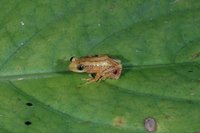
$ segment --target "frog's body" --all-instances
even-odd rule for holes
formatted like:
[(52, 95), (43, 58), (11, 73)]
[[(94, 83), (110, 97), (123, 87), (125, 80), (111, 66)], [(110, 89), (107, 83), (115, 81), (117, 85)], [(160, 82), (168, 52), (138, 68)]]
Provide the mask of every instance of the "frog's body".
[(111, 58), (106, 55), (101, 55), (99, 56), (90, 56), (82, 57), (78, 59), (73, 57), (71, 58), (71, 62), (69, 66), (69, 70), (74, 72), (83, 73), (83, 72), (93, 74), (93, 73), (97, 75), (94, 78), (86, 79), (90, 82), (103, 80), (107, 78), (117, 79), (120, 77), (122, 69), (121, 61), (116, 59)]

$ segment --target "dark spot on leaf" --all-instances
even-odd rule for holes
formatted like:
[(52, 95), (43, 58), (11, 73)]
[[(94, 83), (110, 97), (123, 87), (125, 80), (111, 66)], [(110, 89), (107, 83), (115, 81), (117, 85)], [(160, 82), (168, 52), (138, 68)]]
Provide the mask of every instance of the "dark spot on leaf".
[(25, 104), (28, 106), (32, 106), (33, 104), (29, 102)]
[(30, 121), (26, 121), (24, 124), (28, 126), (32, 124)]
[(113, 126), (117, 127), (120, 127), (126, 124), (126, 121), (124, 117), (122, 116), (118, 116), (113, 119), (113, 124), (112, 122)]
[(156, 131), (156, 120), (153, 118), (146, 118), (144, 122), (144, 126), (147, 131), (152, 132)]
[(191, 70), (187, 71), (190, 72), (194, 72)]

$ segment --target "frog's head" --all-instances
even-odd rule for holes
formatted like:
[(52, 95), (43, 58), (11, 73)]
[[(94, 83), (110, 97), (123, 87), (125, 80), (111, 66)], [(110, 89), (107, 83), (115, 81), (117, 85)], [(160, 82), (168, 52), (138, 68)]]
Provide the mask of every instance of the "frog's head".
[(86, 67), (82, 64), (81, 64), (80, 60), (74, 57), (71, 57), (70, 60), (69, 70), (75, 72), (81, 73), (86, 71), (85, 68)]

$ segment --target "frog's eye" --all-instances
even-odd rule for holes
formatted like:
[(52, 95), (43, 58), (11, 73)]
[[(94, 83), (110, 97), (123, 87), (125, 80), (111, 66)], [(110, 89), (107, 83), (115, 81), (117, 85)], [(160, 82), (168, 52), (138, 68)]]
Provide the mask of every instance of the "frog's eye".
[(78, 66), (77, 64), (77, 69), (81, 71), (82, 70), (84, 69), (84, 65), (80, 64)]
[(71, 57), (70, 60), (70, 62), (72, 62), (76, 60), (76, 58), (75, 57)]

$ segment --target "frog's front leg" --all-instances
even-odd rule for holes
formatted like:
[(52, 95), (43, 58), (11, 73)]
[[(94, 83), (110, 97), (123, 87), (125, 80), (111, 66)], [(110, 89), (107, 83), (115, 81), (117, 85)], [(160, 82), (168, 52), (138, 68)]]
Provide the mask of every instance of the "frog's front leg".
[(82, 79), (84, 80), (88, 81), (84, 84), (87, 84), (98, 81), (101, 77), (101, 74), (100, 73), (96, 73), (95, 77), (90, 78), (86, 79)]
[(96, 74), (95, 75), (91, 74), (89, 74), (87, 75), (91, 78), (81, 78), (81, 80), (85, 81), (89, 81), (94, 78)]

